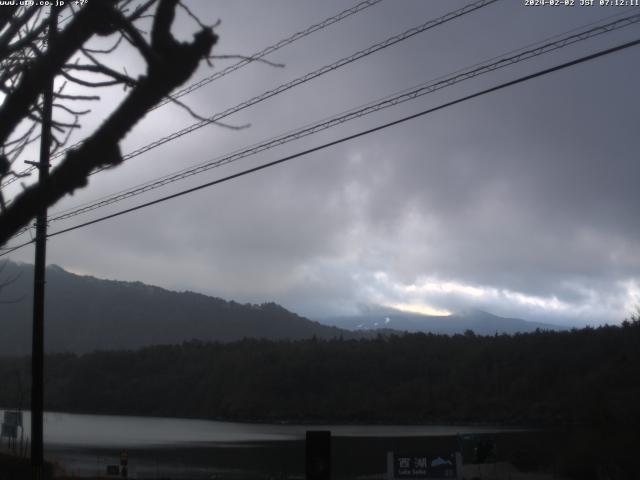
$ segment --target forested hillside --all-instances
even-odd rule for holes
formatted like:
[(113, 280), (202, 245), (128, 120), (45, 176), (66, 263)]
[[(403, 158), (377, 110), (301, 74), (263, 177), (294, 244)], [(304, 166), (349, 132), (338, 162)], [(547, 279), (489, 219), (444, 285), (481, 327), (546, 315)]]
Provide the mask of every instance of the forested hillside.
[[(636, 320), (617, 327), (481, 337), (473, 334), (446, 336), (419, 333), (366, 340), (242, 341), (227, 344), (185, 343), (181, 345), (148, 347), (137, 351), (103, 352), (83, 355), (57, 354), (46, 357), (46, 409), (62, 411), (236, 419), (373, 422), (475, 422), (548, 425), (579, 424), (640, 426), (640, 323)], [(4, 358), (0, 363), (0, 405), (13, 406), (21, 396), (15, 387), (19, 376), (25, 390), (28, 377), (28, 358)]]
[[(47, 270), (46, 323), (45, 349), (49, 352), (69, 352), (82, 353), (97, 350), (131, 349), (160, 344), (176, 344), (196, 338), (205, 341), (232, 341), (247, 337), (273, 339), (329, 338), (352, 335), (347, 331), (308, 320), (274, 303), (242, 304), (192, 292), (176, 292), (138, 282), (126, 282), (106, 280), (72, 274), (57, 266), (49, 266)], [(31, 352), (31, 304), (33, 284), (33, 266), (8, 262), (4, 267), (2, 280), (8, 284), (1, 290), (0, 315), (2, 333), (0, 337), (0, 355), (19, 355)]]

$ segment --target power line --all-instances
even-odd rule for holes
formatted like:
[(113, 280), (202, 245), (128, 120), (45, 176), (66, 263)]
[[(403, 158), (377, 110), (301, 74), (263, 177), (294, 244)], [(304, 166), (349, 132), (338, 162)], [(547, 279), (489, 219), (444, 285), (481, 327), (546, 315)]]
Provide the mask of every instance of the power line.
[[(64, 220), (144, 193), (183, 179), (284, 144), (363, 116), (404, 102), (474, 77), (486, 73), (553, 51), (589, 38), (637, 23), (640, 19), (640, 14), (630, 16), (585, 30), (578, 31), (602, 21), (622, 15), (615, 14), (564, 33), (579, 32), (562, 38), (563, 34), (555, 35), (539, 42), (505, 53), (508, 57), (497, 56), (485, 61), (436, 79), (387, 97), (380, 100), (309, 125), (244, 149), (239, 150), (220, 158), (160, 178), (79, 206), (66, 209), (51, 217), (50, 221)], [(30, 227), (26, 227), (16, 233), (12, 239), (28, 231)], [(499, 59), (497, 62), (489, 63), (493, 59)], [(553, 40), (545, 44), (546, 40)]]
[[(498, 59), (505, 60), (505, 56), (513, 55), (517, 53), (522, 54), (527, 50), (533, 48), (545, 48), (545, 42), (562, 42), (567, 40), (566, 35), (582, 30), (580, 41), (602, 33), (609, 32), (635, 23), (639, 20), (636, 15), (631, 15), (617, 22), (612, 22), (605, 25), (600, 25), (590, 30), (583, 30), (601, 22), (625, 15), (635, 10), (628, 9), (621, 12), (606, 16), (594, 21), (544, 39), (504, 53), (436, 78), (382, 98), (326, 118), (317, 122), (310, 123), (300, 128), (269, 139), (266, 143), (278, 140), (285, 136), (299, 132), (308, 127), (316, 126), (323, 122), (345, 115), (350, 114), (362, 108), (369, 107), (381, 102), (403, 94), (409, 93), (430, 83), (435, 83), (453, 76), (467, 72), (475, 68), (484, 67), (491, 62)], [(107, 200), (109, 205), (112, 199), (125, 195), (136, 194), (138, 189), (150, 190), (158, 182), (162, 182), (175, 176), (194, 172), (194, 174), (200, 173), (199, 169), (209, 167), (214, 168), (219, 161), (224, 158), (208, 161), (193, 167), (189, 167), (167, 175), (109, 194), (79, 205), (58, 211), (57, 216), (70, 212), (74, 212), (97, 204)], [(237, 150), (227, 155), (236, 155), (259, 146), (267, 144), (263, 142), (254, 144), (249, 147)], [(25, 227), (17, 236), (29, 228)], [(559, 47), (570, 45), (566, 43)]]
[[(62, 211), (57, 215), (51, 217), (50, 221), (64, 220), (124, 200), (223, 165), (335, 126), (348, 121), (416, 98), (474, 77), (571, 45), (580, 41), (636, 23), (640, 20), (640, 14), (633, 15), (562, 38), (558, 35), (551, 37), (554, 41), (528, 49), (532, 44), (503, 55), (508, 55), (513, 52), (518, 53), (492, 63), (478, 64), (456, 72), (448, 77), (443, 76), (430, 83), (426, 83), (364, 106), (299, 129), (209, 162), (162, 177), (154, 181), (104, 197), (96, 201)], [(29, 227), (25, 227), (13, 237), (17, 236), (27, 231)], [(590, 26), (598, 22), (593, 22), (585, 26)]]
[[(53, 237), (129, 213), (204, 189), (237, 178), (325, 149), (378, 131), (424, 116), (484, 95), (498, 91), (536, 78), (608, 55), (640, 44), (640, 39), (632, 41), (567, 62), (506, 82), (417, 113), (329, 142), (243, 171), (194, 187), (108, 215), (51, 233), (48, 237)], [(0, 254), (1, 257), (32, 243), (31, 240)]]
[(478, 67), (459, 71), (447, 77), (441, 77), (436, 81), (425, 83), (411, 89), (367, 105), (273, 138), (200, 165), (170, 174), (150, 182), (110, 195), (84, 205), (62, 211), (50, 218), (52, 222), (66, 219), (130, 198), (166, 185), (284, 144), (316, 133), (357, 118), (403, 103), (472, 78), (545, 54), (590, 38), (636, 23), (640, 22), (640, 13), (599, 26), (526, 50), (517, 50), (517, 54), (502, 58), (492, 63), (482, 64)]
[(13, 247), (9, 248), (4, 248), (3, 246), (2, 250), (6, 250), (4, 252), (0, 253), (0, 257), (3, 256), (11, 254), (11, 253), (31, 244), (35, 243), (35, 240), (31, 240), (23, 243)]
[[(328, 26), (350, 16), (374, 5), (383, 0), (367, 0), (309, 27), (286, 38), (251, 55), (246, 58), (215, 73), (176, 92), (171, 94), (172, 99), (178, 98), (190, 93), (254, 61), (264, 57), (294, 42)], [(166, 98), (149, 110), (153, 110), (162, 106), (170, 102), (171, 98)]]
[[(233, 72), (286, 46), (294, 42), (312, 34), (344, 19), (379, 3), (384, 0), (365, 0), (348, 9), (344, 10), (333, 16), (329, 17), (318, 23), (312, 25), (301, 31), (279, 41), (247, 57), (232, 65), (228, 66), (222, 70), (215, 73), (176, 92), (171, 94), (170, 98), (166, 97), (159, 103), (147, 111), (152, 111), (170, 102), (172, 98), (176, 99), (188, 94)], [(57, 158), (69, 151), (70, 149), (78, 147), (82, 142), (79, 142), (64, 149), (52, 156), (52, 158)], [(4, 187), (16, 181), (17, 177), (13, 177), (4, 182), (1, 187)], [(36, 168), (32, 166), (19, 173), (26, 174), (31, 172)], [(71, 15), (61, 21), (61, 23), (72, 17)]]
[[(479, 0), (475, 2), (424, 23), (372, 45), (351, 55), (306, 74), (229, 108), (210, 117), (199, 121), (189, 126), (158, 139), (144, 146), (123, 155), (123, 161), (133, 158), (164, 144), (172, 141), (201, 128), (219, 121), (231, 115), (314, 79), (402, 41), (406, 40), (416, 35), (496, 2), (499, 0)], [(16, 179), (12, 178), (3, 184), (3, 187)], [(106, 168), (101, 168), (94, 171), (91, 175), (104, 170)], [(66, 149), (56, 155), (64, 154), (69, 149)]]
[(358, 60), (410, 38), (416, 35), (496, 2), (497, 0), (480, 0), (463, 7), (400, 33), (368, 47), (342, 59), (320, 68), (265, 92), (230, 108), (157, 140), (124, 155), (122, 160), (127, 160), (142, 154), (163, 144), (174, 140), (205, 126), (221, 120), (232, 114), (257, 104), (265, 100)]

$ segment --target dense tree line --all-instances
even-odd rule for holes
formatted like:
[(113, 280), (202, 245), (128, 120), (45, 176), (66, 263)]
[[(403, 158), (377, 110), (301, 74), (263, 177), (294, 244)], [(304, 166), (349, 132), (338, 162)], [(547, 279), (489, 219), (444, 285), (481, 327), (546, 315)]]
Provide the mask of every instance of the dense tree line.
[[(138, 282), (121, 282), (76, 275), (52, 265), (47, 268), (46, 332), (45, 347), (46, 352), (69, 352), (81, 354), (97, 350), (126, 350), (161, 344), (176, 344), (196, 338), (206, 341), (229, 342), (247, 337), (277, 340), (311, 338), (314, 334), (319, 338), (331, 338), (341, 335), (354, 337), (362, 335), (308, 320), (274, 303), (244, 304), (191, 292), (176, 292)], [(6, 285), (0, 299), (0, 355), (29, 355), (31, 348), (33, 266), (8, 262), (0, 276)]]
[[(287, 341), (245, 340), (226, 344), (193, 342), (172, 346), (154, 346), (135, 351), (109, 351), (81, 355), (57, 354), (46, 357), (45, 408), (59, 411), (277, 421), (404, 422), (473, 422), (551, 425), (579, 424), (640, 426), (640, 323), (636, 320), (621, 325), (559, 332), (539, 332), (515, 335), (477, 336), (471, 332), (461, 335), (410, 334), (402, 336), (383, 336), (370, 340), (317, 340)], [(0, 405), (11, 408), (22, 399), (24, 407), (29, 395), (18, 393), (16, 377), (21, 377), (22, 388), (28, 388), (28, 357), (0, 359)]]

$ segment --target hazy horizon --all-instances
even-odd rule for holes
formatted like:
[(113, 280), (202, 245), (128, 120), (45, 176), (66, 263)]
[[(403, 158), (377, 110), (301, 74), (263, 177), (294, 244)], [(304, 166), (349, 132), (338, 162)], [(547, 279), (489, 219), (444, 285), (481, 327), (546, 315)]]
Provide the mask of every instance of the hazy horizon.
[[(358, 312), (359, 305), (375, 304), (439, 315), (474, 307), (502, 316), (552, 323), (579, 324), (621, 323), (640, 302), (640, 223), (637, 219), (640, 138), (637, 134), (640, 68), (635, 47), (460, 104), (413, 121), (194, 194), (50, 239), (47, 248), (48, 261), (80, 274), (156, 284), (169, 289), (191, 290), (244, 302), (274, 301), (309, 318)], [(210, 125), (90, 178), (89, 185), (50, 208), (50, 215), (232, 152), (288, 131), (558, 35), (603, 24), (637, 12), (637, 8), (584, 7), (528, 8), (521, 2), (499, 1), (349, 64), (225, 119), (230, 125), (252, 125), (239, 131)], [(394, 2), (384, 1), (289, 45), (265, 58), (284, 65), (283, 69), (257, 61), (181, 99), (201, 115), (210, 116), (371, 45), (469, 4), (460, 0)], [(49, 225), (52, 232), (297, 152), (636, 38), (638, 23), (490, 73), (268, 151), (95, 211)], [(248, 55), (356, 4), (337, 0), (308, 3), (284, 0), (269, 2), (192, 2), (193, 13), (206, 24), (221, 19), (214, 55)], [(124, 154), (193, 123), (194, 119), (171, 103), (149, 113), (121, 144)], [(83, 134), (97, 125), (123, 95), (121, 87), (101, 89), (102, 100), (84, 120)], [(110, 57), (110, 64), (135, 76), (143, 63), (127, 49)], [(188, 37), (198, 27), (184, 11), (178, 11), (174, 30), (178, 36)], [(204, 63), (187, 85), (238, 61), (215, 57), (213, 69)], [(32, 262), (31, 247), (11, 253), (11, 259)], [(5, 190), (8, 199), (22, 187), (16, 181)], [(14, 242), (29, 240), (28, 232)]]
[[(326, 322), (333, 319), (376, 315), (394, 315), (422, 316), (430, 318), (436, 317), (445, 318), (459, 315), (466, 316), (476, 313), (487, 313), (503, 318), (513, 318), (530, 322), (542, 323), (562, 327), (577, 327), (606, 325), (606, 322), (582, 324), (578, 323), (564, 322), (560, 319), (551, 318), (545, 321), (539, 321), (513, 315), (498, 315), (493, 312), (471, 305), (465, 307), (455, 311), (450, 311), (445, 314), (437, 315), (410, 309), (404, 309), (399, 306), (358, 303), (354, 311), (338, 312), (328, 311), (324, 314), (309, 316), (286, 305), (281, 304), (285, 309), (314, 321), (329, 325), (335, 324)], [(47, 268), (58, 268), (75, 275), (109, 281), (131, 283), (139, 283), (175, 292), (189, 292), (222, 299), (226, 301), (238, 301), (234, 298), (226, 298), (214, 293), (206, 293), (200, 290), (168, 288), (156, 283), (149, 283), (138, 280), (125, 280), (114, 278), (104, 278), (99, 276), (74, 272), (60, 265), (48, 263)], [(269, 298), (265, 298), (245, 303), (258, 305), (275, 301)], [(15, 263), (33, 267), (33, 263), (25, 262), (13, 262)], [(29, 301), (28, 294), (21, 301)], [(621, 319), (616, 325), (626, 319)], [(390, 324), (389, 328), (394, 328)]]

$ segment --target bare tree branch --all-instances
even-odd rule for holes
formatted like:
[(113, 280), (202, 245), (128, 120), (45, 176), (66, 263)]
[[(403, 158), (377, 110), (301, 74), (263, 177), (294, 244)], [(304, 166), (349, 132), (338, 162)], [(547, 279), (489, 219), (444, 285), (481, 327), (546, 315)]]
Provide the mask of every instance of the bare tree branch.
[(122, 41), (124, 37), (123, 35), (120, 35), (114, 43), (113, 45), (105, 49), (94, 49), (86, 48), (86, 47), (82, 49), (82, 52), (86, 54), (88, 52), (94, 54), (108, 54), (112, 53), (118, 48)]
[[(68, 78), (71, 74), (63, 71), (73, 54), (79, 51), (92, 34), (105, 35), (119, 30), (125, 31), (128, 36), (137, 39), (135, 45), (147, 63), (147, 73), (135, 81), (134, 85), (122, 102), (92, 135), (87, 138), (75, 149), (68, 151), (59, 165), (53, 169), (46, 185), (36, 184), (28, 187), (18, 195), (0, 216), (0, 245), (5, 244), (8, 239), (31, 221), (43, 205), (52, 205), (63, 197), (86, 185), (90, 173), (96, 169), (113, 167), (122, 162), (119, 143), (148, 110), (190, 78), (202, 60), (207, 59), (217, 39), (211, 28), (205, 28), (196, 33), (192, 42), (183, 43), (176, 40), (171, 32), (178, 0), (159, 0), (152, 27), (150, 44), (141, 36), (121, 12), (114, 7), (116, 0), (93, 0), (78, 12), (64, 31), (60, 33), (55, 45), (48, 49), (41, 58), (36, 59), (31, 70), (39, 72), (39, 77), (30, 72), (24, 73), (20, 83), (8, 97), (0, 109), (0, 144), (5, 142), (22, 118), (26, 118), (44, 85), (43, 78), (61, 74)], [(56, 99), (80, 99), (80, 96), (57, 93)], [(73, 128), (75, 124), (56, 122), (57, 127)], [(100, 82), (87, 82), (94, 86)]]
[(95, 101), (100, 100), (101, 97), (96, 95), (71, 95), (56, 93), (58, 94), (54, 94), (54, 98), (62, 99), (65, 100), (88, 101)]
[[(120, 73), (102, 64), (97, 63), (92, 65), (82, 64), (69, 64), (65, 65), (65, 70), (72, 70), (85, 71), (102, 74), (113, 78), (115, 84), (121, 83), (131, 87), (136, 85), (136, 81), (129, 76)], [(96, 86), (94, 82), (90, 85), (85, 86)], [(76, 83), (81, 83), (76, 79), (75, 79)]]
[(92, 88), (107, 87), (117, 85), (123, 83), (123, 82), (119, 80), (115, 80), (101, 81), (100, 82), (81, 79), (76, 77), (64, 70), (61, 70), (61, 75), (71, 82), (79, 85)]
[(138, 6), (134, 12), (129, 16), (127, 18), (128, 21), (132, 23), (136, 20), (142, 18), (145, 14), (158, 0), (149, 0), (143, 4)]
[(58, 36), (55, 47), (48, 49), (42, 56), (35, 60), (32, 66), (24, 72), (20, 82), (12, 94), (7, 97), (0, 108), (0, 144), (3, 144), (28, 112), (30, 107), (36, 100), (40, 93), (56, 74), (60, 73), (63, 66), (71, 57), (95, 32), (113, 9), (114, 1), (106, 0), (93, 0), (77, 13), (75, 17), (67, 27)]
[(247, 124), (236, 126), (225, 123), (224, 122), (214, 121), (209, 118), (202, 116), (197, 113), (190, 107), (181, 101), (171, 95), (167, 95), (167, 98), (173, 103), (174, 103), (189, 113), (194, 119), (216, 125), (225, 128), (233, 130), (242, 130), (250, 127), (252, 124)]
[(0, 58), (4, 58), (10, 50), (10, 43), (20, 32), (21, 28), (38, 12), (38, 8), (34, 6), (30, 8), (26, 8), (22, 14), (17, 17), (11, 18), (9, 27), (6, 30), (0, 37)]
[(70, 108), (63, 104), (58, 103), (54, 103), (53, 106), (54, 108), (58, 108), (63, 110), (70, 114), (78, 116), (79, 115), (84, 115), (90, 113), (91, 111), (90, 109), (79, 111), (74, 110)]

